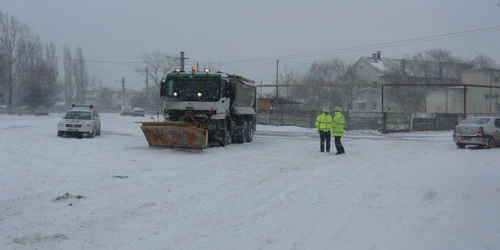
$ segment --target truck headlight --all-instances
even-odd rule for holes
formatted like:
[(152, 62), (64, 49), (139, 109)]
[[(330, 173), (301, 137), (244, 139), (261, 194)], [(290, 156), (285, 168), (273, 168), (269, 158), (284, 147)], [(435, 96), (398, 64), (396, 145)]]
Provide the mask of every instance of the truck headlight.
[(200, 97), (203, 95), (200, 93), (197, 94), (199, 98)]

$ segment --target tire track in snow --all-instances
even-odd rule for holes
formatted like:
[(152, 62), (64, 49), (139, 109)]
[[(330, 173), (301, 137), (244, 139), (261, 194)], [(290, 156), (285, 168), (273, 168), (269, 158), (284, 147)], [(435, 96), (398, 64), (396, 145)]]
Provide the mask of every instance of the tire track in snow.
[[(376, 177), (373, 175), (369, 175), (370, 171), (379, 172), (379, 169), (371, 169), (372, 163), (368, 162), (361, 166), (349, 166), (342, 168), (337, 168), (338, 171), (346, 170), (344, 177), (349, 179), (343, 182), (331, 185), (327, 185), (325, 182), (336, 180), (339, 173), (333, 172), (325, 177), (325, 169), (316, 169), (318, 170), (314, 179), (321, 180), (326, 180), (322, 183), (317, 185), (313, 190), (322, 190), (323, 185), (330, 188), (325, 190), (324, 194), (318, 194), (307, 199), (313, 206), (313, 214), (307, 215), (301, 215), (301, 211), (292, 207), (293, 213), (303, 217), (296, 222), (297, 226), (309, 225), (318, 221), (318, 225), (311, 229), (303, 228), (295, 232), (293, 236), (288, 235), (288, 238), (302, 239), (293, 243), (280, 245), (278, 248), (283, 249), (291, 247), (295, 249), (299, 249), (303, 246), (307, 246), (307, 249), (322, 249), (311, 243), (317, 243), (325, 240), (325, 233), (338, 234), (348, 225), (350, 219), (350, 215), (356, 212), (356, 204), (357, 200), (361, 199), (365, 188), (360, 191), (356, 192), (362, 186), (369, 187)], [(344, 190), (341, 194), (334, 190)], [(331, 220), (325, 220), (325, 218), (334, 218)], [(413, 151), (408, 148), (407, 153)], [(301, 203), (294, 203), (299, 207)], [(323, 245), (328, 245), (326, 241)], [(313, 181), (310, 183), (319, 183)], [(302, 232), (310, 232), (305, 234)]]

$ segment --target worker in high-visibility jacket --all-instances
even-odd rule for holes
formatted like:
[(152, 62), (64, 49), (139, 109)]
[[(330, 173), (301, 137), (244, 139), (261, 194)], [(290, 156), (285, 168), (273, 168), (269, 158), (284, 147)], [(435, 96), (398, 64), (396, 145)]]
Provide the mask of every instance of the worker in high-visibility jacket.
[(334, 110), (333, 124), (332, 128), (333, 132), (335, 146), (337, 151), (336, 154), (337, 155), (341, 154), (345, 154), (345, 150), (341, 142), (341, 137), (343, 137), (344, 133), (345, 118), (344, 117), (341, 112), (343, 111), (340, 107), (336, 107)]
[(320, 137), (320, 152), (324, 152), (325, 150), (325, 140), (326, 142), (326, 151), (330, 153), (331, 139), (331, 132), (333, 124), (333, 119), (331, 115), (329, 114), (329, 110), (325, 107), (322, 114), (318, 115), (315, 122), (315, 126), (319, 133)]

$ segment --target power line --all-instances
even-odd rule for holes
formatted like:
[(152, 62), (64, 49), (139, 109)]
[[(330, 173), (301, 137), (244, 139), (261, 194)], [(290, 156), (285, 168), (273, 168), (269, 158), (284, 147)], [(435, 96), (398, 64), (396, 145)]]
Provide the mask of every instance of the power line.
[(283, 56), (267, 57), (249, 59), (226, 61), (220, 61), (226, 63), (249, 62), (253, 61), (274, 60), (277, 58), (286, 59), (293, 59), (326, 55), (332, 54), (336, 54), (344, 52), (354, 52), (363, 50), (372, 49), (376, 47), (380, 48), (381, 46), (388, 47), (397, 46), (429, 41), (441, 40), (454, 37), (458, 37), (476, 34), (498, 31), (500, 30), (500, 26), (495, 26), (484, 28), (470, 30), (443, 34), (409, 39), (366, 45), (358, 46), (347, 48), (331, 50), (314, 52), (306, 53), (292, 54)]
[[(500, 31), (500, 25), (489, 27), (469, 30), (422, 37), (401, 40), (395, 41), (364, 45), (347, 48), (313, 52), (292, 54), (279, 56), (235, 60), (221, 61), (218, 63), (241, 63), (264, 62), (275, 63), (276, 58), (285, 59), (295, 59), (311, 57), (324, 56), (328, 55), (361, 51), (376, 48), (385, 48), (431, 41), (441, 40), (449, 38), (459, 37), (490, 32)], [(141, 61), (123, 61), (101, 60), (96, 60), (86, 59), (82, 61), (93, 63), (118, 64), (139, 64), (144, 63)], [(24, 52), (24, 53), (35, 56), (55, 58), (55, 59), (64, 60), (64, 58), (59, 56), (48, 56), (41, 54), (30, 53)], [(22, 53), (24, 51), (12, 50), (16, 52)], [(204, 63), (210, 63), (209, 61)]]

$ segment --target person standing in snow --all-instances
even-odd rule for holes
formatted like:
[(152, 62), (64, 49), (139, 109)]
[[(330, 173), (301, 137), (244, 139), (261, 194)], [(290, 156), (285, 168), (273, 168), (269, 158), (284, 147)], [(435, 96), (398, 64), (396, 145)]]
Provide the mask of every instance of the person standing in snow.
[(333, 124), (333, 119), (331, 115), (329, 114), (329, 110), (325, 107), (322, 114), (318, 115), (315, 122), (315, 126), (319, 133), (320, 137), (320, 152), (324, 152), (325, 148), (325, 140), (326, 142), (326, 151), (330, 153), (331, 137), (331, 131)]
[(343, 111), (340, 107), (336, 107), (334, 110), (333, 124), (332, 128), (333, 132), (335, 146), (337, 151), (335, 155), (345, 154), (345, 151), (343, 146), (341, 142), (341, 137), (343, 137), (344, 133), (345, 118), (344, 117), (341, 112)]

